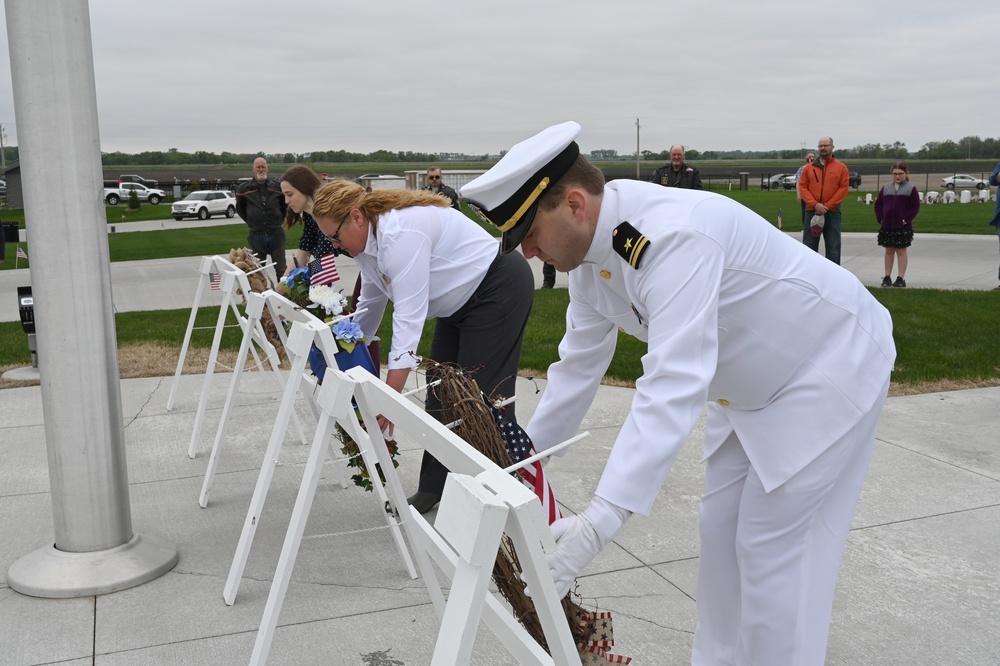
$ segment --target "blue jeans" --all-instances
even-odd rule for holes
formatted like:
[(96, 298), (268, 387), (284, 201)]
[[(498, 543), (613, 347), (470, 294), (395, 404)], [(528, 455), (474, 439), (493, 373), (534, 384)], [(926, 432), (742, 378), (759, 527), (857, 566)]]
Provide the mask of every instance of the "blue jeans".
[(286, 240), (285, 231), (281, 226), (273, 229), (269, 229), (265, 232), (258, 232), (250, 231), (247, 238), (249, 247), (262, 262), (270, 255), (275, 264), (274, 268), (278, 279), (284, 275), (286, 267), (285, 244)]
[[(1000, 238), (1000, 224), (996, 227), (998, 235), (998, 238)], [(998, 268), (998, 280), (1000, 280), (1000, 268)], [(1000, 205), (998, 205), (998, 209), (1000, 209)]]
[[(841, 211), (834, 212), (826, 212), (822, 236), (825, 246), (825, 257), (840, 266), (841, 254)], [(803, 243), (812, 250), (819, 252), (819, 238), (812, 235), (810, 228), (810, 222), (816, 212), (807, 210), (803, 226)]]

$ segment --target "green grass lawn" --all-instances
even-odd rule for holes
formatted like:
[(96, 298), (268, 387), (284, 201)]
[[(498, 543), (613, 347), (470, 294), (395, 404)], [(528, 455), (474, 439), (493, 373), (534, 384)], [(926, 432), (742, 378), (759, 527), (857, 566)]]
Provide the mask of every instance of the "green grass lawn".
[[(898, 357), (893, 377), (893, 384), (914, 387), (935, 382), (1000, 382), (1000, 353), (995, 340), (996, 321), (1000, 321), (1000, 298), (993, 292), (916, 289), (872, 289), (872, 293), (892, 313)], [(564, 289), (537, 290), (533, 309), (526, 331), (520, 367), (543, 371), (558, 358), (557, 347), (565, 328), (564, 314), (568, 303), (568, 291)], [(119, 345), (147, 342), (159, 343), (179, 352), (190, 310), (119, 313), (116, 318)], [(606, 376), (611, 379), (631, 385), (641, 373), (641, 359), (645, 351), (645, 344), (621, 333), (615, 357)], [(0, 323), (0, 366), (18, 366), (30, 363), (25, 337), (19, 322)], [(195, 326), (208, 328), (193, 331), (192, 347), (210, 347), (218, 309), (201, 308)], [(391, 345), (390, 307), (379, 331), (383, 361)], [(236, 351), (241, 341), (237, 328), (227, 328), (223, 337), (221, 348)], [(434, 323), (427, 322), (418, 354), (427, 355)]]
[[(914, 222), (915, 233), (946, 233), (996, 235), (996, 229), (989, 225), (995, 210), (995, 202), (984, 203), (923, 205)], [(721, 194), (728, 196), (750, 208), (773, 224), (777, 224), (778, 212), (782, 213), (784, 230), (801, 229), (801, 206), (796, 200), (794, 191), (734, 191), (716, 190)], [(842, 205), (842, 232), (877, 232), (879, 228), (873, 207), (857, 201), (858, 193), (851, 191)]]

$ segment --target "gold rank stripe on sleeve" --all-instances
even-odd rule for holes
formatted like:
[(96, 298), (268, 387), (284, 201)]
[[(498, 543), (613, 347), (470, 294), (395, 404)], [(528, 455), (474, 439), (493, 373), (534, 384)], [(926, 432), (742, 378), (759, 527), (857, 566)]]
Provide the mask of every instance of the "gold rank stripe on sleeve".
[(649, 240), (625, 220), (613, 230), (613, 248), (632, 268), (638, 269), (643, 253), (649, 248)]

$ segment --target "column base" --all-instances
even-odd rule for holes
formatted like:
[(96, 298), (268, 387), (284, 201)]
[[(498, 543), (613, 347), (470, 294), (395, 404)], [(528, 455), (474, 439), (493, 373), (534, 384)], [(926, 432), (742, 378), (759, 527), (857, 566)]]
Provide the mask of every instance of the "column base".
[(105, 594), (130, 588), (155, 579), (173, 568), (178, 560), (178, 551), (172, 543), (157, 537), (135, 534), (127, 543), (112, 548), (93, 552), (75, 553), (58, 550), (52, 545), (34, 551), (20, 558), (11, 565), (7, 573), (7, 581), (11, 589), (28, 596), (48, 598), (72, 598)]

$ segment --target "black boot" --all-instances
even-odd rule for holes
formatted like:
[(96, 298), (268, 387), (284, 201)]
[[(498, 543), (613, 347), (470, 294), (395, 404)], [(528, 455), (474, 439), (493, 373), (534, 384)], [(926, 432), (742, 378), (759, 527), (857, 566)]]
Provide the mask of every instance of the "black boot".
[(543, 265), (543, 277), (542, 288), (545, 289), (554, 288), (556, 270), (551, 264), (545, 263)]
[(417, 510), (421, 514), (425, 514), (437, 506), (441, 499), (441, 494), (421, 491), (417, 491), (415, 494), (407, 498), (407, 502)]

